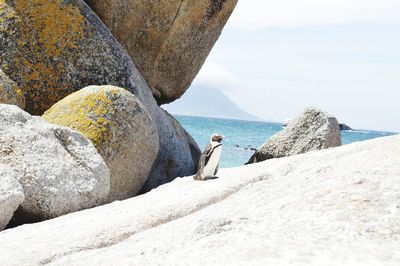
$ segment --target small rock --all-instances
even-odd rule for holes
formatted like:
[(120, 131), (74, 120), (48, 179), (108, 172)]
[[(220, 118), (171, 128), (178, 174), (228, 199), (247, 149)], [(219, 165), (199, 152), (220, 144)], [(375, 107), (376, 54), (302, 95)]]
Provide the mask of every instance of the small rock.
[(317, 150), (340, 146), (341, 144), (341, 138), (339, 124), (336, 118), (329, 114), (315, 108), (307, 108), (306, 110), (288, 124), (286, 128), (273, 136), (264, 144), (260, 147), (250, 159), (248, 163), (255, 163), (274, 158), (285, 157)]
[(113, 86), (90, 86), (68, 96), (56, 104), (44, 114), (43, 118), (52, 123), (73, 128), (88, 137), (94, 144), (110, 170), (111, 182), (111, 187), (109, 201), (125, 199), (137, 195), (146, 181), (159, 149), (159, 140), (156, 125), (145, 108), (135, 96), (126, 90)]

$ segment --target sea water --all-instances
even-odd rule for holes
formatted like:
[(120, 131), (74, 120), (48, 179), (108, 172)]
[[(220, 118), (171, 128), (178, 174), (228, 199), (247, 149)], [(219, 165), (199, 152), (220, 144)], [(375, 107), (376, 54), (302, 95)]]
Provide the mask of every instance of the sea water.
[[(251, 121), (235, 120), (231, 119), (211, 118), (174, 115), (177, 119), (196, 141), (202, 150), (210, 140), (212, 133), (221, 133), (224, 137), (223, 146), (223, 150), (220, 163), (220, 167), (233, 167), (245, 164), (254, 153), (254, 150), (263, 144), (270, 137), (283, 129), (283, 125), (278, 123)], [(343, 145), (358, 141), (362, 141), (370, 139), (392, 135), (396, 133), (362, 130), (354, 130), (350, 131), (341, 131)]]

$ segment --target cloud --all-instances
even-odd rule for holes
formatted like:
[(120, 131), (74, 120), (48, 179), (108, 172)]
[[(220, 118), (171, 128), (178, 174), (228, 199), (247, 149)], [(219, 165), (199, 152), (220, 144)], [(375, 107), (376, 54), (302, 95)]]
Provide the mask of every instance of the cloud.
[(203, 66), (193, 83), (193, 85), (204, 85), (215, 88), (223, 90), (229, 90), (234, 88), (237, 81), (236, 77), (230, 72), (225, 68), (213, 62), (207, 61)]
[(323, 26), (349, 23), (358, 24), (400, 25), (400, 1), (396, 0), (278, 0), (240, 0), (228, 24), (228, 29), (232, 29), (255, 30), (268, 28), (291, 27)]
[(400, 80), (400, 54), (399, 50), (400, 40), (398, 33), (400, 26), (400, 1), (384, 0), (282, 0), (278, 1), (264, 0), (240, 0), (234, 14), (193, 84), (202, 84), (220, 89), (241, 108), (265, 120), (282, 121), (286, 118), (293, 117), (306, 106), (317, 106), (337, 116), (340, 120), (358, 128), (376, 129), (400, 132), (400, 126), (397, 122), (400, 109), (398, 104)]
[(358, 128), (376, 129), (400, 132), (400, 125), (396, 124), (400, 110), (398, 103), (400, 96), (400, 79), (398, 73), (400, 73), (400, 38), (397, 33), (400, 26), (396, 26), (340, 25), (341, 26), (310, 27), (291, 29), (281, 28), (276, 30), (266, 29), (255, 31), (237, 31), (225, 32), (215, 47), (208, 60), (213, 64), (204, 67), (202, 80), (210, 84), (215, 84), (241, 108), (259, 117), (272, 121), (282, 121), (286, 118), (295, 116), (306, 106), (317, 106), (337, 116), (340, 120)]

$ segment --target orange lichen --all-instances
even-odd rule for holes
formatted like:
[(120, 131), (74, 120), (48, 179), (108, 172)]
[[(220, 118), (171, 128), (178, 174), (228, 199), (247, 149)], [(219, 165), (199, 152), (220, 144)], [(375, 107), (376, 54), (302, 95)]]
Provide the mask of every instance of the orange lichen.
[[(43, 1), (45, 0), (15, 0), (15, 11), (23, 17), (24, 25), (23, 37), (35, 37), (40, 46), (44, 48), (46, 52), (46, 56), (51, 57), (59, 56), (68, 48), (75, 48), (76, 46), (75, 40), (83, 37), (82, 24), (84, 19), (80, 13), (79, 8), (70, 4), (66, 4), (65, 1), (57, 0)], [(31, 36), (31, 29), (35, 29), (36, 33), (35, 36)]]
[[(84, 18), (79, 9), (75, 4), (66, 2), (61, 0), (14, 0), (14, 11), (19, 17), (19, 23), (16, 30), (20, 33), (21, 37), (17, 42), (19, 55), (14, 62), (15, 66), (21, 73), (21, 86), (31, 106), (27, 107), (33, 113), (39, 114), (44, 110), (51, 106), (54, 102), (64, 97), (70, 92), (72, 84), (66, 80), (59, 79), (65, 69), (66, 58), (75, 57), (74, 49), (78, 48), (81, 39), (85, 37), (83, 28)], [(0, 4), (4, 5), (4, 0)]]

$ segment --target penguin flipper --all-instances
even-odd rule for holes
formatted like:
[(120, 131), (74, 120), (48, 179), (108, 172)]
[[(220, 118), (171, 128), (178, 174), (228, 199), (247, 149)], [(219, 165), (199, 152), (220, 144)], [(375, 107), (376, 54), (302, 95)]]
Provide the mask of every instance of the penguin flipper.
[(212, 145), (210, 144), (208, 144), (203, 152), (200, 157), (198, 169), (197, 174), (193, 177), (195, 181), (196, 180), (204, 180), (205, 178), (203, 173), (204, 169), (207, 159), (210, 155), (210, 151), (212, 150)]

